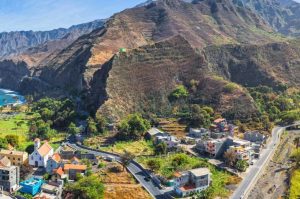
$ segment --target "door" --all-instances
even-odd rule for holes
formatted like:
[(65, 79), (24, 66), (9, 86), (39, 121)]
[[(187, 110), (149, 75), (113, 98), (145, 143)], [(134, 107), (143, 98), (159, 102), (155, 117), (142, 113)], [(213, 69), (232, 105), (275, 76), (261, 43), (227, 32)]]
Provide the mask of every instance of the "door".
[(38, 167), (38, 161), (35, 161), (35, 167)]

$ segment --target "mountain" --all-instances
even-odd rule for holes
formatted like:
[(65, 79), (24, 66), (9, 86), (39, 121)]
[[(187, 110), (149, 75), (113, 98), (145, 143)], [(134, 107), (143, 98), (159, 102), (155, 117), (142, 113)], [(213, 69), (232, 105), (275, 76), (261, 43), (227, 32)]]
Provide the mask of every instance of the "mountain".
[(268, 22), (270, 26), (274, 28), (278, 32), (288, 36), (300, 36), (300, 4), (294, 1), (290, 0), (233, 0), (234, 3), (240, 6), (243, 6), (250, 9), (263, 18)]
[[(80, 96), (89, 111), (110, 116), (114, 121), (129, 113), (137, 111), (163, 114), (171, 111), (168, 97), (178, 84), (183, 84), (188, 87), (192, 79), (197, 85), (192, 94), (195, 103), (199, 103), (211, 105), (218, 111), (226, 115), (234, 115), (238, 118), (247, 118), (259, 113), (252, 98), (244, 87), (251, 86), (267, 85), (275, 88), (279, 85), (284, 84), (295, 86), (299, 86), (300, 49), (298, 40), (289, 40), (274, 31), (269, 21), (264, 20), (266, 17), (242, 2), (239, 3), (235, 0), (196, 0), (189, 2), (178, 0), (157, 0), (117, 13), (108, 20), (103, 27), (82, 36), (62, 50), (53, 52), (45, 57), (41, 52), (43, 48), (32, 48), (26, 55), (27, 60), (32, 59), (35, 64), (30, 65), (28, 61), (15, 60), (10, 63), (11, 74), (15, 71), (18, 75), (14, 78), (0, 83), (0, 87), (13, 87), (25, 94), (39, 95), (64, 96), (70, 93)], [(234, 84), (236, 89), (232, 93), (226, 92), (225, 86), (229, 84)], [(19, 65), (25, 68), (22, 74), (16, 72)], [(8, 75), (0, 73), (0, 80)], [(33, 60), (42, 55), (38, 62)], [(120, 51), (120, 48), (125, 48), (126, 52)]]
[[(73, 26), (67, 29), (63, 28), (47, 31), (24, 31), (4, 32), (0, 33), (0, 58), (5, 58), (15, 56), (25, 52), (29, 49), (36, 47), (40, 45), (45, 45), (49, 42), (60, 40), (66, 40), (65, 44), (66, 43), (70, 44), (83, 34), (89, 33), (95, 29), (99, 28), (103, 26), (105, 20), (98, 20), (91, 22)], [(63, 47), (67, 47), (64, 44)]]

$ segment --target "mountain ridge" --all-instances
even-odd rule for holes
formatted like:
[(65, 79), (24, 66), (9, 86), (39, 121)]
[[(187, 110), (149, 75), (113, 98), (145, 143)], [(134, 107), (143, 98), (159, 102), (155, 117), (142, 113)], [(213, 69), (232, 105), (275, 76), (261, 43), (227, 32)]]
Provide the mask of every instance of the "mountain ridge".
[(1, 42), (0, 51), (0, 59), (9, 58), (23, 53), (30, 48), (45, 44), (47, 42), (68, 38), (69, 41), (74, 41), (80, 36), (84, 34), (90, 33), (94, 29), (102, 27), (105, 21), (106, 20), (96, 20), (91, 22), (75, 25), (68, 28), (60, 28), (52, 30), (46, 31), (22, 31), (0, 32), (0, 44)]

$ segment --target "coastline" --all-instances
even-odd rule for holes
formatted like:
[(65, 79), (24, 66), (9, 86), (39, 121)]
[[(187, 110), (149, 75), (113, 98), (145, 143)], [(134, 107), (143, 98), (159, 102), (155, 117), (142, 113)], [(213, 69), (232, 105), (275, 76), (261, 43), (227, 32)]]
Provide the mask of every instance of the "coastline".
[(26, 103), (25, 97), (21, 95), (17, 92), (11, 90), (5, 89), (0, 89), (0, 107), (15, 106), (21, 105)]

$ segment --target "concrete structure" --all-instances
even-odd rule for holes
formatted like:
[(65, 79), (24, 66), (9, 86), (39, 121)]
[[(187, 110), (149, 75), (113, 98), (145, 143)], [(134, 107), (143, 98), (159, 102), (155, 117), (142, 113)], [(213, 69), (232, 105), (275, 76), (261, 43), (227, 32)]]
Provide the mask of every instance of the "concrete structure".
[(226, 149), (226, 139), (208, 139), (206, 140), (198, 140), (196, 144), (196, 149), (201, 153), (206, 153), (210, 155), (212, 157), (218, 157), (222, 156), (222, 155)]
[(76, 175), (79, 174), (80, 174), (84, 175), (87, 169), (87, 166), (85, 165), (79, 165), (69, 164), (65, 164), (64, 167), (64, 172), (68, 177), (69, 180), (74, 180), (76, 179)]
[(32, 178), (29, 179), (20, 183), (21, 188), (20, 191), (20, 192), (30, 194), (34, 196), (35, 195), (41, 191), (41, 188), (44, 182), (42, 179), (32, 177)]
[(164, 142), (166, 144), (168, 149), (177, 148), (180, 143), (180, 139), (179, 141), (175, 136), (168, 135), (165, 135), (161, 136), (156, 136), (154, 140), (154, 144), (158, 144)]
[(267, 137), (258, 131), (247, 131), (249, 132), (245, 132), (244, 135), (244, 139), (249, 141), (252, 142), (264, 144), (263, 143), (266, 141)]
[(202, 128), (198, 129), (192, 128), (189, 129), (189, 134), (187, 134), (191, 137), (196, 138), (206, 137), (209, 137), (211, 133), (208, 129)]
[(152, 139), (153, 139), (158, 136), (163, 136), (167, 134), (167, 133), (164, 132), (156, 128), (152, 128), (148, 130), (145, 136), (145, 138), (149, 140)]
[(62, 159), (70, 159), (74, 157), (75, 155), (75, 150), (70, 147), (66, 145), (67, 146), (63, 146), (60, 151), (60, 155)]
[(9, 161), (7, 157), (2, 157), (0, 161), (0, 186), (4, 191), (11, 192), (15, 191), (18, 187), (19, 182), (20, 178), (20, 174), (19, 167), (17, 166), (12, 166), (10, 161)]
[(46, 166), (46, 172), (50, 174), (53, 174), (53, 170), (59, 168), (57, 167), (61, 166), (61, 158), (59, 154), (57, 153), (56, 152), (53, 156), (48, 159)]
[(0, 157), (3, 156), (7, 157), (10, 161), (11, 161), (12, 165), (16, 166), (20, 166), (28, 163), (28, 153), (26, 152), (10, 150), (6, 150), (2, 149), (0, 151)]
[(42, 167), (46, 168), (48, 159), (53, 156), (53, 149), (46, 141), (41, 147), (40, 144), (40, 139), (36, 138), (34, 142), (34, 151), (29, 157), (29, 163), (31, 166), (38, 167)]
[(51, 180), (55, 182), (57, 182), (64, 179), (68, 177), (64, 172), (62, 167), (57, 168), (59, 169), (55, 169), (54, 168), (53, 173), (51, 177)]
[(224, 118), (221, 118), (214, 120), (213, 124), (211, 126), (211, 130), (217, 132), (225, 132), (229, 130), (228, 128), (228, 124), (226, 119)]
[(174, 182), (175, 183), (174, 190), (179, 196), (184, 197), (194, 194), (199, 193), (209, 187), (211, 180), (211, 174), (208, 168), (197, 168), (199, 169), (195, 169), (185, 172), (177, 173)]

